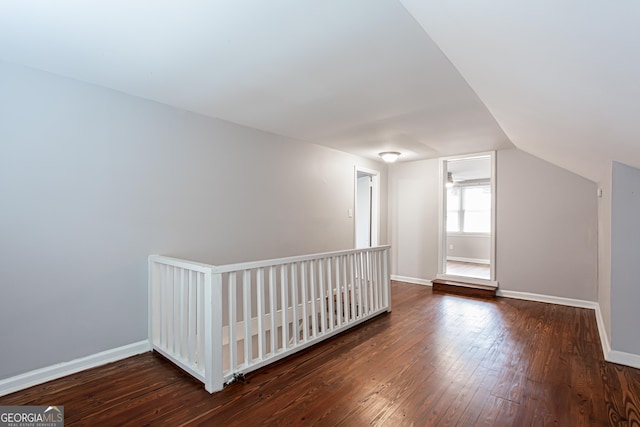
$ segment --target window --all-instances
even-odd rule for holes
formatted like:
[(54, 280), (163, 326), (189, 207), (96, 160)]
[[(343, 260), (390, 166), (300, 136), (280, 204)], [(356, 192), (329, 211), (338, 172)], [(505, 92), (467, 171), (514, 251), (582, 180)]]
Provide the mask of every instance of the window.
[(455, 185), (447, 189), (447, 232), (452, 233), (491, 233), (491, 189), (489, 183), (485, 184), (461, 185)]

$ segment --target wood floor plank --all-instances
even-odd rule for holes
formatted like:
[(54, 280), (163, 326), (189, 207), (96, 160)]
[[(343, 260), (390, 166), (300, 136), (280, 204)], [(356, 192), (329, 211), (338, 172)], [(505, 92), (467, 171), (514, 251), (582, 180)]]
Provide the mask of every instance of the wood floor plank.
[(457, 395), (453, 398), (451, 403), (446, 410), (438, 420), (436, 425), (447, 426), (452, 426), (459, 425), (458, 421), (462, 416), (473, 398), (478, 391), (482, 389), (486, 379), (490, 372), (490, 370), (480, 364)]
[(79, 373), (0, 398), (0, 405), (65, 405), (65, 425), (169, 425), (239, 425), (382, 425), (450, 426), (495, 425), (500, 426), (523, 425), (606, 425), (623, 426), (640, 425), (640, 370), (604, 362), (593, 310), (502, 298), (493, 300), (434, 293), (429, 287), (393, 282), (393, 312), (378, 317), (332, 339), (247, 375), (246, 382), (233, 384), (213, 396), (206, 392), (201, 384), (155, 353), (145, 354)]

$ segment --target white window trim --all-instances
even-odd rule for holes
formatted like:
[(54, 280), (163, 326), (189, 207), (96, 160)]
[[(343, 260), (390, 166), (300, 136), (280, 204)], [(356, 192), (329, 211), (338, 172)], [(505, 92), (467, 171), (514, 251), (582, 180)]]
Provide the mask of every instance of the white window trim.
[[(438, 270), (435, 278), (447, 280), (460, 280), (470, 283), (474, 283), (486, 285), (497, 288), (499, 287), (499, 283), (496, 279), (496, 202), (497, 198), (496, 187), (496, 151), (491, 151), (469, 155), (452, 156), (439, 158), (439, 201), (440, 205), (438, 217), (439, 229), (438, 233), (439, 237), (438, 254)], [(475, 156), (484, 156), (488, 154), (491, 158), (491, 189), (492, 193), (491, 214), (491, 231), (490, 236), (491, 240), (490, 261), (490, 280), (479, 279), (466, 277), (460, 277), (444, 273), (446, 262), (446, 225), (445, 221), (446, 217), (446, 198), (445, 183), (447, 179), (444, 161), (462, 158), (467, 158)]]

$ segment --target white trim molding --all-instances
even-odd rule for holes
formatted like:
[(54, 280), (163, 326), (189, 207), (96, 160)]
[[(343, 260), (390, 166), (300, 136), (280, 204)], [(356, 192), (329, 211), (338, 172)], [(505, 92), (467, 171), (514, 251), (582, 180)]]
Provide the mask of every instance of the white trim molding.
[(614, 350), (612, 350), (605, 356), (605, 360), (609, 362), (627, 366), (638, 369), (640, 369), (640, 355), (633, 354)]
[(471, 263), (482, 264), (490, 265), (490, 260), (486, 259), (473, 258), (459, 257), (447, 256), (447, 261), (454, 261)]
[(611, 352), (611, 348), (609, 339), (602, 314), (599, 304), (597, 304), (596, 310), (596, 321), (599, 333), (603, 353), (605, 360), (609, 360), (608, 357)]
[(612, 350), (609, 338), (606, 329), (600, 306), (598, 305), (596, 309), (596, 319), (605, 360), (609, 362), (623, 365), (635, 368), (640, 370), (640, 355), (614, 350)]
[(496, 151), (487, 151), (489, 152), (473, 153), (468, 154), (444, 157), (438, 159), (439, 168), (438, 203), (438, 263), (437, 278), (445, 280), (461, 281), (453, 277), (446, 277), (447, 246), (446, 215), (446, 197), (445, 184), (447, 181), (447, 162), (457, 160), (467, 159), (479, 157), (489, 157), (491, 165), (491, 174), (490, 178), (491, 194), (491, 230), (488, 234), (490, 241), (489, 265), (490, 269), (490, 280), (479, 283), (468, 280), (463, 281), (471, 283), (497, 287), (495, 264), (496, 254), (496, 202), (497, 198), (496, 185)]
[(569, 306), (580, 308), (596, 309), (598, 307), (598, 303), (591, 301), (575, 299), (539, 294), (524, 292), (513, 291), (498, 289), (496, 292), (496, 296), (525, 300)]
[(391, 275), (390, 278), (391, 280), (404, 282), (421, 285), (428, 286), (432, 286), (432, 282), (430, 280), (415, 278), (404, 276), (395, 275)]
[(482, 279), (474, 277), (449, 274), (440, 274), (440, 273), (436, 275), (436, 279), (441, 280), (451, 281), (464, 283), (478, 285), (489, 288), (497, 289), (499, 285), (498, 281)]
[(358, 172), (361, 172), (370, 176), (371, 178), (371, 225), (370, 223), (371, 231), (370, 240), (372, 248), (379, 245), (380, 227), (380, 171), (366, 168), (358, 165), (354, 165), (354, 183), (353, 204), (354, 208), (353, 215), (354, 224), (353, 233), (354, 248), (357, 248), (357, 230), (356, 223), (358, 216), (357, 208), (358, 180)]
[(40, 384), (85, 370), (123, 359), (150, 351), (151, 349), (148, 339), (139, 342), (108, 350), (80, 358), (27, 372), (7, 379), (0, 380), (0, 396), (2, 396)]

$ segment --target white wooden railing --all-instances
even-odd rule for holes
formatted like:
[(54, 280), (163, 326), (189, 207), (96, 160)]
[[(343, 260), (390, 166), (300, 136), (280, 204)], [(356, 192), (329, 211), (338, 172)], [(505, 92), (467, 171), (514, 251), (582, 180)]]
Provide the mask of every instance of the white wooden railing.
[(389, 246), (376, 247), (220, 266), (209, 265), (156, 255), (149, 256), (149, 337), (153, 348), (204, 383), (209, 393), (219, 390), (237, 374), (250, 372), (323, 340), (391, 309), (391, 302), (388, 260)]

